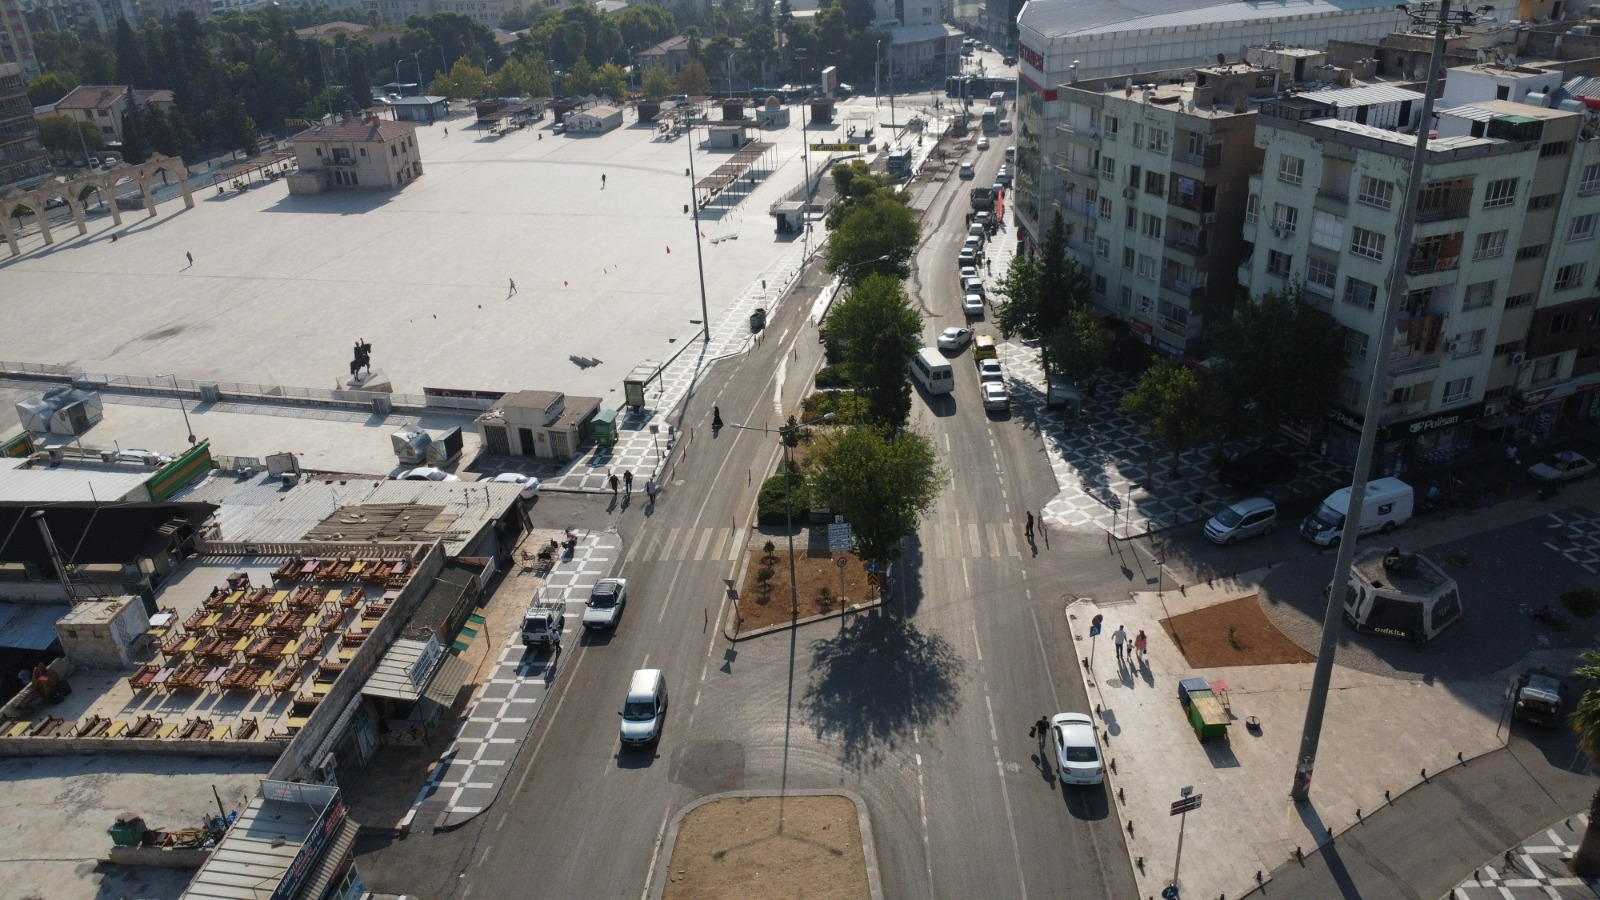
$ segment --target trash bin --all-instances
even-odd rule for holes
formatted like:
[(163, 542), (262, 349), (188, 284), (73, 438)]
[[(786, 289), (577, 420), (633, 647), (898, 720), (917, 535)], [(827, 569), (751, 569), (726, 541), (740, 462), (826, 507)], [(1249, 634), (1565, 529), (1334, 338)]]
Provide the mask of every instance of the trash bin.
[(767, 313), (765, 309), (758, 307), (752, 313), (750, 317), (750, 327), (753, 333), (761, 331), (766, 327)]

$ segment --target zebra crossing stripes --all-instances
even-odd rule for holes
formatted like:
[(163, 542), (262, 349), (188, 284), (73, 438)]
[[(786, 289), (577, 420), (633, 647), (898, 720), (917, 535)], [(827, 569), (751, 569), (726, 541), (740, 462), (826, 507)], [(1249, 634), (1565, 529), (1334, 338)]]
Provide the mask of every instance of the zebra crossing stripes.
[[(685, 562), (736, 561), (741, 553), (760, 545), (765, 539), (759, 536), (749, 537), (746, 532), (728, 527), (703, 526), (699, 527), (674, 527), (658, 531), (640, 544), (641, 550), (630, 558), (637, 562)], [(918, 535), (929, 556), (937, 558), (987, 558), (1018, 557), (1022, 556), (1020, 526), (1014, 522), (970, 522), (957, 524), (930, 522), (919, 527)], [(803, 540), (797, 540), (797, 546), (803, 546)]]
[(643, 545), (643, 549), (632, 558), (637, 561), (685, 562), (726, 561), (736, 560), (741, 549), (740, 533), (727, 526), (707, 527), (676, 527), (656, 532)]

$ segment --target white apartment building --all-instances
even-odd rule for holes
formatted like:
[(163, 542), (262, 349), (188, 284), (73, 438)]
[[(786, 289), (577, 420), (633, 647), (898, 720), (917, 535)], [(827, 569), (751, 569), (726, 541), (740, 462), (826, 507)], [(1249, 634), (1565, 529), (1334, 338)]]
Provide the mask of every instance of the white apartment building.
[[(1262, 104), (1254, 138), (1263, 155), (1260, 172), (1250, 177), (1243, 238), (1252, 248), (1239, 270), (1240, 285), (1253, 295), (1303, 282), (1307, 292), (1343, 326), (1349, 362), (1323, 438), (1331, 455), (1353, 461), (1371, 364), (1382, 326), (1394, 328), (1393, 348), (1380, 371), (1388, 378), (1380, 414), (1378, 467), (1399, 474), (1418, 462), (1448, 459), (1480, 433), (1498, 440), (1510, 429), (1544, 435), (1566, 418), (1600, 416), (1600, 342), (1597, 234), (1600, 212), (1600, 120), (1584, 102), (1565, 96), (1545, 72), (1476, 66), (1449, 70), (1428, 148), (1412, 246), (1395, 246), (1422, 97), (1390, 86), (1293, 95)], [(1379, 322), (1391, 276), (1403, 278), (1403, 299), (1391, 323)]]
[(1237, 294), (1237, 271), (1245, 246), (1241, 238), (1248, 176), (1258, 169), (1262, 152), (1254, 145), (1255, 113), (1236, 110), (1237, 101), (1277, 84), (1273, 70), (1241, 64), (1200, 68), (1182, 83), (1141, 83), (1142, 76), (1079, 82), (1059, 88), (1064, 120), (1056, 128), (1061, 148), (1052, 165), (1060, 174), (1060, 190), (1045, 210), (1040, 227), (1047, 230), (1058, 209), (1068, 229), (1068, 247), (1089, 275), (1094, 301), (1102, 314), (1125, 324), (1132, 337), (1159, 351), (1179, 357), (1196, 356), (1208, 317), (1229, 307)]

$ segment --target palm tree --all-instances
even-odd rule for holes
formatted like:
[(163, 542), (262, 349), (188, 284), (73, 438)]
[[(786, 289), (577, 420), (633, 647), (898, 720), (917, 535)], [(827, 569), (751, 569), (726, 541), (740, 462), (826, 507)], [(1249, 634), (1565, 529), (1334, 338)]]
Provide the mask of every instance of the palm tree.
[[(1580, 654), (1580, 665), (1573, 670), (1573, 675), (1586, 682), (1587, 688), (1582, 694), (1569, 718), (1569, 723), (1578, 737), (1580, 747), (1592, 763), (1600, 763), (1600, 650), (1588, 650)], [(1597, 790), (1591, 802), (1588, 824), (1579, 847), (1572, 857), (1571, 866), (1575, 875), (1585, 878), (1600, 877), (1600, 789)]]

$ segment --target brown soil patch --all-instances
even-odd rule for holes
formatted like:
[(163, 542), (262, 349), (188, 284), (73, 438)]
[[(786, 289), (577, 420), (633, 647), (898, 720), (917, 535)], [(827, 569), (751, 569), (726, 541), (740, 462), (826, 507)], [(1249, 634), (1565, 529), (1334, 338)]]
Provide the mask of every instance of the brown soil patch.
[[(738, 596), (736, 630), (741, 633), (772, 625), (787, 623), (793, 620), (787, 542), (774, 540), (775, 548), (770, 558), (760, 547), (751, 550), (745, 577)], [(798, 619), (840, 610), (840, 568), (833, 557), (825, 553), (810, 553), (798, 546), (795, 553), (795, 572), (798, 589)], [(845, 554), (844, 598), (852, 605), (861, 603), (872, 597), (862, 562), (853, 554)], [(770, 567), (772, 575), (764, 590), (758, 573), (764, 567)]]
[(676, 835), (663, 894), (664, 900), (700, 900), (759, 897), (858, 898), (870, 896), (856, 806), (848, 798), (836, 796), (807, 796), (799, 797), (740, 797), (709, 802), (685, 816)]
[(1255, 594), (1162, 620), (1161, 626), (1179, 648), (1190, 665), (1198, 668), (1314, 662), (1315, 658), (1278, 631), (1261, 609)]

